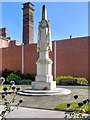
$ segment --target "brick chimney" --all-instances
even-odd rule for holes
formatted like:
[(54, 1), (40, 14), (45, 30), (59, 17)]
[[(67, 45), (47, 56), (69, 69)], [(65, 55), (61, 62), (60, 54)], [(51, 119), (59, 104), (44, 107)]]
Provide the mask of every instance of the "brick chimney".
[(8, 33), (8, 32), (7, 28), (0, 28), (0, 36), (5, 37), (7, 37)]
[(34, 21), (33, 17), (34, 11), (34, 5), (29, 2), (28, 2), (24, 4), (23, 5), (23, 9), (22, 7), (23, 11), (23, 43), (26, 44), (30, 44), (34, 43)]

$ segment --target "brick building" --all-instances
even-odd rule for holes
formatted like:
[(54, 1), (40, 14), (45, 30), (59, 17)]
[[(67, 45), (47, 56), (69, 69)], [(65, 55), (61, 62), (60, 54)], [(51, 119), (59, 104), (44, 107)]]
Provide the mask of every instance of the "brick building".
[[(0, 70), (1, 71), (5, 69), (13, 70), (15, 71), (20, 70), (22, 74), (23, 73), (36, 73), (36, 62), (38, 58), (38, 54), (36, 49), (37, 45), (37, 44), (34, 43), (34, 36), (33, 32), (34, 26), (33, 28), (34, 22), (33, 16), (34, 12), (34, 5), (33, 5), (30, 3), (27, 3), (23, 4), (23, 44), (20, 44), (19, 41), (15, 40), (11, 40), (10, 37), (7, 37), (7, 29), (5, 28), (0, 30)], [(85, 77), (90, 81), (90, 60), (90, 56), (89, 54), (90, 48), (89, 49), (90, 44), (90, 36), (84, 36), (86, 37), (74, 38), (62, 40), (53, 41), (52, 44), (52, 51), (50, 54), (50, 56), (53, 61), (53, 73), (54, 77), (58, 76), (59, 75), (69, 75)]]

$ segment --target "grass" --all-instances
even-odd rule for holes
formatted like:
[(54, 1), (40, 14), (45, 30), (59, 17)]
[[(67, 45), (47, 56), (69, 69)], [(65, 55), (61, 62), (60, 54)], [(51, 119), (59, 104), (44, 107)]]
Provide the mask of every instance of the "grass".
[(90, 90), (90, 88), (85, 88), (83, 89)]
[[(24, 85), (20, 85), (20, 87), (24, 89), (27, 88), (32, 88), (30, 86)], [(10, 86), (8, 85), (3, 85), (5, 86), (0, 86), (0, 90), (3, 90), (4, 87), (7, 87), (8, 90)], [(2, 101), (1, 94), (0, 96), (0, 103)], [(18, 87), (17, 85), (16, 87)]]
[[(24, 89), (25, 88), (32, 88), (30, 86), (24, 85), (20, 85), (20, 87)], [(3, 85), (5, 86), (0, 86), (0, 90), (4, 89), (3, 88), (3, 87), (7, 87), (8, 90), (9, 86), (7, 85)], [(17, 84), (16, 87), (18, 87)]]
[(73, 111), (71, 112), (76, 111), (78, 112), (83, 111), (85, 113), (90, 113), (90, 104), (85, 104), (81, 107), (79, 109), (78, 104), (78, 102), (82, 102), (83, 101), (79, 101), (75, 102), (70, 102), (71, 107), (70, 105), (69, 109), (67, 109), (67, 103), (62, 103), (56, 106), (55, 109), (56, 110), (60, 110), (65, 111), (69, 110), (67, 111)]

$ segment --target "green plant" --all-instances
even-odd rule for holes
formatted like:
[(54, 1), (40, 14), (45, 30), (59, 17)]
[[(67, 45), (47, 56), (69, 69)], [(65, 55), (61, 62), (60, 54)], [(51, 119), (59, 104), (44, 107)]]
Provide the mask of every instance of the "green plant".
[(19, 74), (17, 75), (21, 77), (21, 79), (26, 79), (25, 74)]
[(60, 80), (65, 79), (73, 79), (73, 77), (71, 76), (57, 76), (56, 79), (56, 84), (59, 85), (60, 85)]
[(26, 74), (22, 74), (18, 72), (14, 73), (19, 76), (19, 78), (20, 76), (23, 81), (24, 79), (27, 80), (25, 79), (35, 81), (35, 78), (36, 74), (32, 74), (28, 73)]
[[(15, 71), (6, 69), (2, 71), (2, 78), (3, 76), (6, 80), (7, 78), (11, 73), (15, 73), (13, 72)], [(3, 82), (6, 84), (7, 84), (7, 81)]]
[(29, 80), (35, 81), (35, 78), (36, 74), (32, 74), (28, 73), (26, 75), (26, 79), (31, 79)]
[(77, 85), (88, 85), (88, 82), (86, 78), (84, 77), (74, 77), (74, 79), (77, 79)]
[(80, 108), (77, 107), (79, 102), (83, 102), (83, 100), (82, 100), (75, 102), (76, 101), (72, 102), (66, 103), (61, 103), (55, 107), (55, 110), (66, 111), (67, 111), (67, 104), (70, 104), (71, 107), (68, 109), (68, 112), (72, 112), (70, 111), (74, 112), (74, 110), (78, 111), (79, 112), (81, 108), (82, 112), (84, 109), (84, 112), (89, 114), (90, 112), (90, 102), (89, 104), (85, 104)]
[[(73, 76), (58, 76), (56, 77), (56, 83), (57, 85), (60, 85), (61, 82), (60, 81), (64, 79), (68, 81), (68, 80), (72, 80), (73, 81), (73, 80), (77, 80), (77, 85), (88, 85), (88, 82), (87, 79), (83, 77), (73, 77)], [(63, 82), (63, 85), (71, 85), (72, 84), (67, 82), (65, 83), (65, 82)], [(73, 83), (74, 83), (74, 82)], [(73, 84), (74, 85), (74, 84)], [(76, 84), (75, 85), (76, 85)]]
[(78, 95), (76, 95), (74, 96), (75, 102), (75, 106), (73, 112), (70, 112), (70, 109), (72, 109), (72, 104), (68, 103), (67, 106), (67, 111), (65, 113), (65, 117), (67, 120), (67, 114), (69, 111), (70, 120), (74, 120), (75, 118), (79, 118), (79, 120), (84, 120), (85, 119), (85, 115), (84, 117), (83, 114), (84, 113), (86, 112), (86, 108), (84, 107), (83, 109), (83, 106), (87, 105), (87, 103), (88, 105), (90, 100), (88, 99), (86, 99), (81, 102), (77, 102), (76, 100), (78, 99)]
[(13, 73), (11, 73), (7, 78), (7, 82), (14, 81), (16, 82), (14, 83), (18, 83), (19, 80), (20, 82), (21, 78), (19, 76)]
[(32, 81), (33, 80), (26, 80), (28, 79), (24, 80), (26, 79), (18, 81), (18, 84), (23, 85), (30, 85)]
[(78, 95), (74, 95), (74, 97), (75, 101), (73, 102), (66, 103), (62, 103), (58, 105), (57, 105), (55, 109), (58, 110), (64, 110), (65, 112), (65, 119), (68, 120), (73, 120), (78, 118), (78, 120), (84, 120), (85, 116), (84, 117), (83, 113), (90, 113), (90, 103), (89, 105), (90, 100), (89, 99), (85, 99), (80, 101), (78, 101)]

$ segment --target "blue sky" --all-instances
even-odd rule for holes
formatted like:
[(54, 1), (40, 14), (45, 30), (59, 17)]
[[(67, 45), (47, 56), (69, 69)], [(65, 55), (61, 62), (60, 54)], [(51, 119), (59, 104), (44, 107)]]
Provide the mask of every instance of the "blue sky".
[[(41, 15), (42, 5), (45, 4), (47, 8), (48, 16), (49, 21), (50, 19), (51, 27), (51, 36), (52, 40), (57, 40), (68, 39), (71, 34), (73, 36), (71, 37), (76, 37), (87, 36), (88, 34), (88, 3), (86, 2), (44, 2), (31, 2), (35, 5), (34, 18), (34, 41), (37, 42), (37, 35), (38, 27), (38, 23), (41, 19)], [(2, 2), (2, 25), (0, 27), (7, 27), (8, 29), (8, 33), (10, 37), (14, 40), (20, 40), (18, 41), (22, 42), (22, 4), (24, 3), (20, 2)]]

